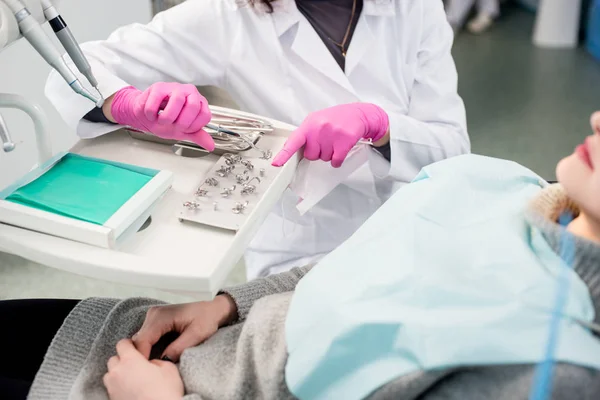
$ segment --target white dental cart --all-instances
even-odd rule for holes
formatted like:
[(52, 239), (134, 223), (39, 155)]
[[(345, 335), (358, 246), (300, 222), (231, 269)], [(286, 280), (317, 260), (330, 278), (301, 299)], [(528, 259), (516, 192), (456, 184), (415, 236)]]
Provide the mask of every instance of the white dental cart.
[[(29, 260), (54, 268), (88, 277), (111, 282), (194, 294), (199, 297), (212, 296), (220, 289), (249, 244), (258, 229), (291, 181), (299, 158), (294, 158), (282, 168), (270, 170), (273, 175), (266, 186), (261, 187), (262, 192), (259, 201), (248, 211), (244, 222), (237, 231), (217, 228), (195, 223), (181, 222), (179, 217), (184, 204), (220, 158), (216, 155), (194, 158), (182, 157), (174, 154), (171, 146), (132, 138), (128, 132), (122, 130), (89, 140), (80, 140), (70, 151), (77, 154), (130, 164), (158, 170), (167, 170), (173, 172), (173, 183), (171, 188), (152, 210), (150, 224), (126, 240), (119, 249), (113, 250), (90, 245), (0, 223), (0, 251), (17, 255)], [(281, 148), (293, 127), (283, 123), (266, 119), (276, 128), (262, 137), (258, 144), (275, 152)], [(248, 150), (244, 155), (256, 156), (256, 150)], [(243, 116), (261, 118), (250, 114), (234, 111)], [(213, 111), (230, 111), (219, 107), (213, 107)]]

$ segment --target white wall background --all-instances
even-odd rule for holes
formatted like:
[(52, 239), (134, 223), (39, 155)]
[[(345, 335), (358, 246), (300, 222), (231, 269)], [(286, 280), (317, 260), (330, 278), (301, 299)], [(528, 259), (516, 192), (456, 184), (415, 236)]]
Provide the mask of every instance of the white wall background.
[[(0, 92), (20, 94), (37, 103), (47, 112), (50, 122), (51, 141), (54, 152), (67, 150), (76, 140), (76, 135), (61, 119), (44, 95), (44, 86), (50, 68), (26, 41), (22, 40), (0, 52)], [(151, 0), (104, 0), (100, 1), (82, 0), (61, 0), (60, 5), (60, 12), (67, 22), (78, 41), (82, 42), (106, 38), (116, 27), (135, 22), (148, 22), (151, 17)], [(13, 139), (17, 144), (17, 148), (11, 153), (0, 152), (0, 188), (4, 187), (29, 170), (36, 161), (36, 152), (34, 142), (33, 125), (26, 115), (16, 110), (0, 110), (6, 121)], [(51, 30), (47, 27), (47, 33), (51, 34)]]

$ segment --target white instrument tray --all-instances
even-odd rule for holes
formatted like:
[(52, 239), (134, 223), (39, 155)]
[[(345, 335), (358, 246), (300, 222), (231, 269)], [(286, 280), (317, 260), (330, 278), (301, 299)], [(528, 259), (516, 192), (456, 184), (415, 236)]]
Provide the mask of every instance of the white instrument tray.
[[(58, 269), (102, 280), (174, 291), (194, 293), (198, 297), (210, 297), (220, 289), (266, 217), (292, 180), (299, 159), (296, 155), (283, 168), (268, 170), (274, 175), (268, 186), (261, 187), (262, 196), (252, 209), (247, 211), (245, 220), (237, 232), (199, 224), (181, 223), (179, 219), (182, 205), (196, 189), (220, 157), (212, 155), (200, 158), (187, 158), (174, 155), (170, 146), (133, 139), (124, 131), (117, 131), (95, 139), (81, 140), (70, 151), (78, 154), (121, 162), (159, 170), (171, 171), (174, 176), (172, 187), (153, 208), (150, 225), (124, 241), (118, 250), (102, 248), (0, 223), (0, 250)], [(258, 144), (260, 148), (271, 149), (275, 155), (295, 127), (271, 120), (276, 130), (262, 137)], [(260, 157), (254, 149), (240, 154), (254, 158)], [(245, 116), (263, 118), (246, 113), (239, 113)], [(229, 111), (214, 106), (216, 110)]]

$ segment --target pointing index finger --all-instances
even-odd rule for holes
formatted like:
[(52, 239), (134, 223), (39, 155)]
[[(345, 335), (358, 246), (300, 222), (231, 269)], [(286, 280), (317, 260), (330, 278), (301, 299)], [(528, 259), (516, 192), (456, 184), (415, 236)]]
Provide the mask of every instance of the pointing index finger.
[(306, 129), (301, 126), (301, 127), (294, 131), (285, 143), (281, 151), (277, 155), (272, 163), (273, 166), (280, 167), (287, 163), (292, 156), (305, 145), (307, 140), (306, 135), (307, 134)]

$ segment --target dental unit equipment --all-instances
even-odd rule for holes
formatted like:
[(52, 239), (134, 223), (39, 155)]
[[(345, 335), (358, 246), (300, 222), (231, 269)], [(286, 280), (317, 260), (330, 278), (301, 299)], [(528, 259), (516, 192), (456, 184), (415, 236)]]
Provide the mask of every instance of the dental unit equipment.
[[(77, 43), (53, 4), (50, 0), (0, 0), (0, 50), (23, 37), (27, 40), (52, 68), (56, 70), (69, 85), (74, 92), (93, 102), (98, 108), (103, 104), (104, 100), (101, 94), (95, 95), (89, 92), (77, 78), (68, 66), (43, 30), (40, 24), (49, 20), (59, 39), (77, 66), (85, 71), (84, 75), (88, 78), (94, 87), (97, 83), (86, 60)], [(46, 133), (47, 118), (41, 109), (21, 96), (14, 94), (6, 94), (0, 93), (0, 107), (20, 109), (29, 115), (34, 122), (38, 152), (38, 160), (40, 164), (49, 159), (52, 154)], [(0, 139), (4, 153), (12, 151), (16, 146), (12, 140), (8, 129), (0, 115)]]
[[(115, 248), (138, 229), (146, 220), (153, 208), (170, 188), (172, 181), (172, 173), (161, 169), (144, 168), (126, 163), (62, 152), (53, 156), (47, 132), (49, 124), (46, 115), (39, 106), (16, 94), (0, 93), (0, 108), (15, 108), (23, 111), (33, 119), (38, 153), (38, 162), (31, 171), (0, 191), (0, 223), (104, 248)], [(65, 62), (40, 24), (48, 21), (74, 63), (95, 88), (98, 84), (82, 51), (52, 2), (48, 0), (0, 0), (0, 50), (23, 36), (34, 48), (63, 78), (68, 83), (72, 90), (100, 107), (103, 103), (102, 95), (90, 93)], [(0, 138), (4, 152), (11, 152), (16, 147), (6, 125), (0, 115)]]
[[(98, 107), (102, 106), (104, 100), (101, 95), (95, 95), (89, 92), (70, 69), (41, 27), (26, 5), (20, 0), (1, 0), (0, 2), (7, 6), (18, 27), (19, 32), (45, 60), (52, 68), (56, 70), (76, 93), (92, 101)], [(44, 19), (49, 21), (68, 54), (72, 57), (74, 62), (88, 78), (93, 86), (97, 86), (96, 80), (91, 73), (91, 69), (73, 36), (51, 2), (47, 0), (42, 0), (41, 4), (44, 9)], [(0, 12), (5, 12), (5, 9), (0, 8)]]
[(0, 114), (0, 140), (2, 143), (4, 152), (10, 152), (15, 149), (15, 145), (10, 136), (8, 129), (2, 116)]
[(93, 87), (100, 93), (98, 89), (98, 82), (92, 72), (92, 68), (67, 24), (56, 8), (50, 0), (41, 0), (44, 15), (62, 45), (73, 61), (77, 68), (86, 78)]

